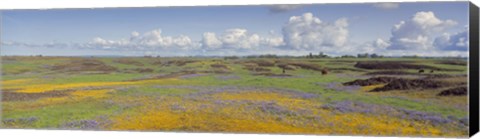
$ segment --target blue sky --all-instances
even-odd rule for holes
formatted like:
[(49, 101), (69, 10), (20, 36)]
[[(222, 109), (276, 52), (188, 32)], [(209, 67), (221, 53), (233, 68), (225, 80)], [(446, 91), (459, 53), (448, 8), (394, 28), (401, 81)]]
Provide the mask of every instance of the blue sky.
[(360, 52), (377, 53), (388, 55), (409, 55), (413, 54), (429, 56), (444, 55), (459, 56), (467, 56), (468, 38), (464, 32), (468, 31), (468, 2), (423, 2), (421, 3), (382, 3), (346, 4), (279, 5), (226, 6), (180, 7), (128, 8), (82, 9), (30, 10), (17, 10), (1, 11), (2, 19), (2, 55), (33, 55), (37, 54), (50, 55), (152, 55), (172, 56), (201, 55), (239, 55), (262, 54), (301, 55), (311, 52), (316, 53), (320, 51), (333, 55), (355, 54)]

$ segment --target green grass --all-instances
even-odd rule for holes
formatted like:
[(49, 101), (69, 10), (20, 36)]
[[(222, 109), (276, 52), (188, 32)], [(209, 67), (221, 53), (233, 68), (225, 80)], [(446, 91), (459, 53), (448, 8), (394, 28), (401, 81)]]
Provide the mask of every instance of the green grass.
[(23, 118), (36, 117), (38, 120), (30, 125), (24, 125), (20, 128), (58, 128), (64, 124), (70, 122), (77, 120), (95, 119), (96, 117), (104, 115), (110, 115), (115, 113), (115, 111), (119, 110), (119, 107), (108, 105), (106, 103), (90, 100), (80, 102), (49, 106), (38, 109), (30, 110), (15, 110), (7, 113), (3, 113), (2, 118), (6, 119), (13, 118), (11, 119)]
[(155, 87), (155, 85), (151, 86), (144, 86), (134, 87), (119, 91), (115, 92), (114, 95), (133, 96), (150, 96), (169, 95), (180, 95), (194, 92), (196, 91), (191, 89), (173, 88), (161, 88)]
[[(142, 62), (144, 66), (131, 65), (114, 62), (115, 58), (95, 58), (120, 70), (106, 74), (66, 73), (48, 70), (44, 65), (53, 65), (71, 60), (71, 58), (60, 58), (19, 57), (15, 60), (2, 61), (2, 80), (8, 80), (28, 78), (38, 79), (28, 84), (60, 84), (94, 82), (112, 82), (151, 77), (162, 74), (167, 74), (184, 70), (197, 71), (213, 71), (211, 64), (217, 63), (227, 65), (230, 69), (231, 74), (221, 74), (205, 73), (208, 75), (184, 79), (178, 79), (182, 82), (172, 82), (162, 83), (162, 85), (179, 85), (216, 87), (223, 86), (245, 86), (268, 87), (291, 89), (311, 93), (319, 94), (323, 96), (317, 100), (323, 103), (329, 103), (337, 101), (348, 100), (383, 105), (412, 110), (435, 113), (445, 116), (465, 117), (468, 111), (441, 104), (441, 101), (431, 101), (401, 97), (389, 96), (373, 95), (362, 92), (352, 93), (338, 91), (324, 88), (320, 83), (341, 83), (354, 80), (368, 72), (379, 71), (381, 70), (365, 70), (365, 72), (349, 71), (343, 71), (342, 74), (348, 74), (352, 76), (337, 76), (338, 74), (331, 72), (327, 75), (323, 75), (318, 71), (307, 70), (299, 68), (293, 71), (287, 70), (287, 74), (293, 75), (293, 77), (281, 78), (253, 75), (251, 71), (246, 70), (242, 64), (236, 64), (246, 59), (226, 60), (215, 58), (131, 58), (131, 60)], [(103, 102), (99, 100), (88, 100), (80, 102), (73, 102), (63, 105), (57, 105), (28, 110), (14, 109), (16, 105), (24, 103), (7, 102), (2, 105), (10, 111), (2, 114), (2, 118), (20, 118), (37, 117), (39, 120), (31, 125), (23, 125), (27, 128), (56, 128), (67, 122), (85, 119), (94, 119), (99, 116), (117, 114), (120, 108)], [(336, 68), (342, 68), (359, 69), (352, 66), (356, 62), (338, 62), (339, 60), (346, 61), (411, 61), (415, 64), (427, 65), (447, 69), (455, 69), (464, 71), (435, 71), (435, 74), (466, 74), (466, 66), (461, 66), (441, 64), (437, 64), (438, 60), (432, 59), (399, 58), (363, 59), (346, 58), (342, 59), (312, 59), (292, 58), (290, 59), (265, 59), (269, 60), (287, 60), (293, 62), (307, 62), (331, 69)], [(168, 95), (179, 95), (197, 92), (198, 90), (178, 88), (158, 88), (154, 82), (149, 84), (130, 86), (116, 86), (117, 91), (111, 93), (113, 98), (143, 96), (150, 97)], [(198, 60), (199, 62), (191, 63), (181, 66), (172, 65), (166, 66), (154, 65), (153, 62), (159, 60), (166, 61), (181, 59)], [(125, 71), (133, 68), (149, 68), (154, 69), (154, 73), (125, 73)], [(282, 74), (282, 69), (277, 66), (267, 67), (273, 74)], [(221, 80), (216, 76), (233, 75), (238, 77), (237, 79)], [(418, 70), (402, 70), (417, 74)]]

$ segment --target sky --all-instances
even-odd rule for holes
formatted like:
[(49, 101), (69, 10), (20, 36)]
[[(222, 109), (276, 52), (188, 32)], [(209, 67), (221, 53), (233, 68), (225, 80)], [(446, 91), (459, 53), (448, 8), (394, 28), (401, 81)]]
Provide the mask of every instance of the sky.
[(273, 54), (280, 55), (303, 55), (322, 52), (329, 55), (339, 56), (344, 55), (355, 55), (359, 53), (375, 53), (388, 56), (417, 55), (422, 56), (468, 56), (468, 2), (453, 2), (375, 3), (331, 4), (285, 5), (206, 6), (123, 8), (67, 9), (35, 10), (8, 10), (0, 11), (1, 19), (1, 55), (39, 55), (66, 56), (108, 55), (123, 56), (141, 56), (145, 55), (160, 56), (208, 56), (247, 55)]

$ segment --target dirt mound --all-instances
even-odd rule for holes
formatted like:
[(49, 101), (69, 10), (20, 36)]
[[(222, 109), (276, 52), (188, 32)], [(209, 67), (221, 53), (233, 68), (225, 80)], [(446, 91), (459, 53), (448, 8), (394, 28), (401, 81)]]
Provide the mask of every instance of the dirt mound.
[(404, 71), (394, 70), (389, 70), (387, 71), (379, 71), (366, 73), (365, 75), (417, 75), (417, 73), (412, 73)]
[(226, 74), (233, 73), (229, 70), (220, 69), (216, 69), (212, 71), (205, 71), (205, 73), (209, 73), (222, 74)]
[(213, 68), (213, 71), (210, 71), (210, 72), (218, 74), (222, 74), (231, 73), (231, 72), (230, 68), (226, 65), (222, 64), (211, 64), (213, 65), (209, 65)]
[(365, 70), (353, 68), (330, 68), (330, 70), (335, 71), (349, 71), (360, 72), (364, 72)]
[(75, 72), (102, 72), (107, 73), (116, 71), (118, 70), (114, 67), (108, 65), (101, 61), (93, 59), (76, 59), (69, 62), (68, 62), (57, 64), (51, 67), (51, 69), (56, 71)]
[(468, 63), (465, 61), (460, 61), (448, 60), (444, 60), (446, 61), (441, 61), (436, 64), (441, 64), (454, 65), (463, 66), (467, 66)]
[(271, 67), (275, 66), (275, 62), (274, 61), (266, 60), (250, 60), (245, 63), (253, 63), (259, 66), (266, 67)]
[(150, 75), (149, 76), (135, 79), (125, 80), (128, 81), (137, 81), (146, 80), (159, 79), (174, 78), (182, 76), (190, 75), (194, 74), (198, 74), (202, 72), (192, 71), (178, 71), (180, 72), (175, 72), (167, 74), (153, 75), (154, 76)]
[(210, 65), (212, 68), (223, 69), (229, 69), (228, 66), (227, 66), (223, 64), (212, 64)]
[(354, 85), (363, 86), (367, 86), (379, 84), (388, 83), (394, 80), (396, 80), (399, 78), (389, 77), (373, 77), (375, 78), (363, 79), (359, 79), (349, 82), (343, 83), (343, 85), (351, 86)]
[(261, 67), (256, 64), (252, 63), (247, 63), (242, 65), (245, 67), (243, 68), (252, 72), (268, 72), (272, 71), (270, 69)]
[(322, 67), (316, 64), (310, 63), (304, 63), (290, 62), (292, 63), (288, 63), (288, 65), (291, 65), (302, 68), (303, 69), (318, 71), (322, 71)]
[(133, 69), (133, 70), (139, 73), (150, 73), (154, 71), (153, 69), (149, 68), (137, 68)]
[(117, 59), (112, 61), (114, 62), (127, 65), (142, 66), (144, 66), (144, 64), (138, 61), (133, 60), (129, 59)]
[(400, 90), (419, 89), (431, 89), (444, 87), (454, 85), (451, 83), (444, 82), (431, 80), (425, 79), (408, 79), (398, 78), (400, 79), (395, 79), (390, 82), (386, 85), (382, 87), (376, 88), (370, 91), (375, 92), (383, 91), (396, 90)]
[(288, 74), (278, 74), (267, 72), (263, 72), (265, 73), (255, 73), (252, 75), (259, 75), (273, 77), (289, 77), (293, 75)]
[(323, 67), (317, 64), (308, 62), (298, 62), (287, 60), (276, 60), (275, 63), (277, 63), (277, 67), (286, 69), (287, 70), (294, 70), (299, 68), (308, 70), (321, 71), (322, 71)]
[(354, 67), (366, 69), (433, 69), (437, 70), (440, 69), (432, 66), (423, 65), (411, 64), (405, 62), (399, 61), (360, 61), (362, 62), (357, 62), (354, 66)]
[(462, 96), (467, 95), (468, 91), (467, 87), (465, 86), (461, 86), (463, 87), (459, 87), (448, 89), (443, 91), (436, 95), (441, 96), (451, 96), (449, 95), (458, 96)]
[(295, 70), (296, 68), (294, 66), (286, 64), (279, 64), (276, 66), (282, 69), (289, 70)]
[(428, 77), (424, 77), (428, 79), (441, 78), (446, 78), (457, 77), (455, 75), (443, 74), (430, 74), (428, 75), (426, 76)]

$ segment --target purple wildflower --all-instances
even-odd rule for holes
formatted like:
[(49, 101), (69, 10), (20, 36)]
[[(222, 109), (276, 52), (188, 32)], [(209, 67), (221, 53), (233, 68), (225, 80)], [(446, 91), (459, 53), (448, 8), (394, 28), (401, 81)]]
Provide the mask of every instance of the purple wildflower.
[(98, 129), (99, 127), (99, 123), (97, 121), (93, 120), (79, 120), (75, 121), (69, 122), (65, 124), (62, 126), (63, 128), (72, 129)]

